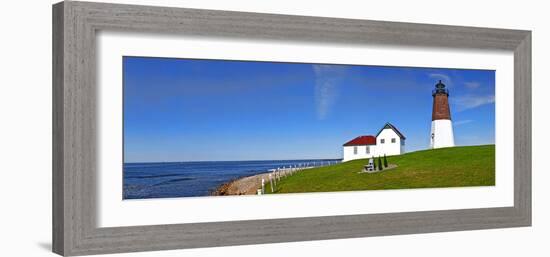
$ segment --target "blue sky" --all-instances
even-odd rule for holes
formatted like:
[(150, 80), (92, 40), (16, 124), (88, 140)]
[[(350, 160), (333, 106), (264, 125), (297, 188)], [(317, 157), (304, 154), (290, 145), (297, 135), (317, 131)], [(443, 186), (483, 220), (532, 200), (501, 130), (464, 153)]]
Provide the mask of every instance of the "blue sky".
[(124, 57), (124, 162), (243, 160), (313, 159), (342, 157), (342, 144), (360, 135), (375, 135), (386, 122), (393, 123), (406, 137), (406, 152), (428, 148), (432, 108), (431, 91), (438, 80), (442, 80), (450, 91), (451, 112), (456, 145), (493, 144), (495, 135), (495, 71), (422, 68), (339, 65), (180, 59), (137, 57)]

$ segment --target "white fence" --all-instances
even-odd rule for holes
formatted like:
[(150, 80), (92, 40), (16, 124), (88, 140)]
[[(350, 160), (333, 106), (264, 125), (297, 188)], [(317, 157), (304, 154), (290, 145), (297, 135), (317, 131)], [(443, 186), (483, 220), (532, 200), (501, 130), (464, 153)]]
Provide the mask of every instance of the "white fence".
[(279, 167), (275, 169), (271, 169), (268, 177), (267, 181), (262, 177), (261, 184), (261, 188), (258, 189), (257, 194), (260, 195), (265, 194), (266, 182), (270, 184), (271, 192), (272, 194), (277, 186), (277, 185), (280, 180), (286, 177), (291, 176), (301, 171), (308, 169), (327, 166), (333, 165), (343, 162), (339, 160), (332, 160), (330, 161), (316, 161), (300, 163), (296, 164)]

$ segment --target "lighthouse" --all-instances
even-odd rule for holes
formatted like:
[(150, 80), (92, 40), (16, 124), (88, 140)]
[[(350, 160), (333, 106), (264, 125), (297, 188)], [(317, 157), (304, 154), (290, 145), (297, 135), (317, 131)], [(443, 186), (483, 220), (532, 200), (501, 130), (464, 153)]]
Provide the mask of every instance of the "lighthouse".
[(432, 119), (431, 128), (431, 135), (430, 148), (454, 147), (454, 137), (449, 105), (449, 92), (445, 85), (440, 81), (435, 85), (435, 89), (432, 91), (433, 101)]

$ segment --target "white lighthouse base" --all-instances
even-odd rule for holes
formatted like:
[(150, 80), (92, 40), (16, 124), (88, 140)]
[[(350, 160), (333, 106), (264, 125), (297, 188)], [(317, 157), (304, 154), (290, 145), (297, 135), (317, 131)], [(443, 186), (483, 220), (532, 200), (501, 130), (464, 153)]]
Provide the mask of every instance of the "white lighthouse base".
[(452, 120), (433, 120), (431, 126), (431, 140), (430, 147), (433, 148), (451, 147), (455, 146), (454, 141), (454, 137), (452, 125)]

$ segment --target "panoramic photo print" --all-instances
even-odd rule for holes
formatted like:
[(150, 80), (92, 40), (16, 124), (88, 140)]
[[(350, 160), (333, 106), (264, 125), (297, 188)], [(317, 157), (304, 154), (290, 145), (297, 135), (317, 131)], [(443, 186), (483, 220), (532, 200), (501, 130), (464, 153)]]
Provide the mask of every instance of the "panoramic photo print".
[(165, 58), (125, 56), (123, 60), (123, 199), (141, 199), (210, 196), (245, 195), (429, 188), (495, 186), (495, 71), (463, 69), (248, 61)]

